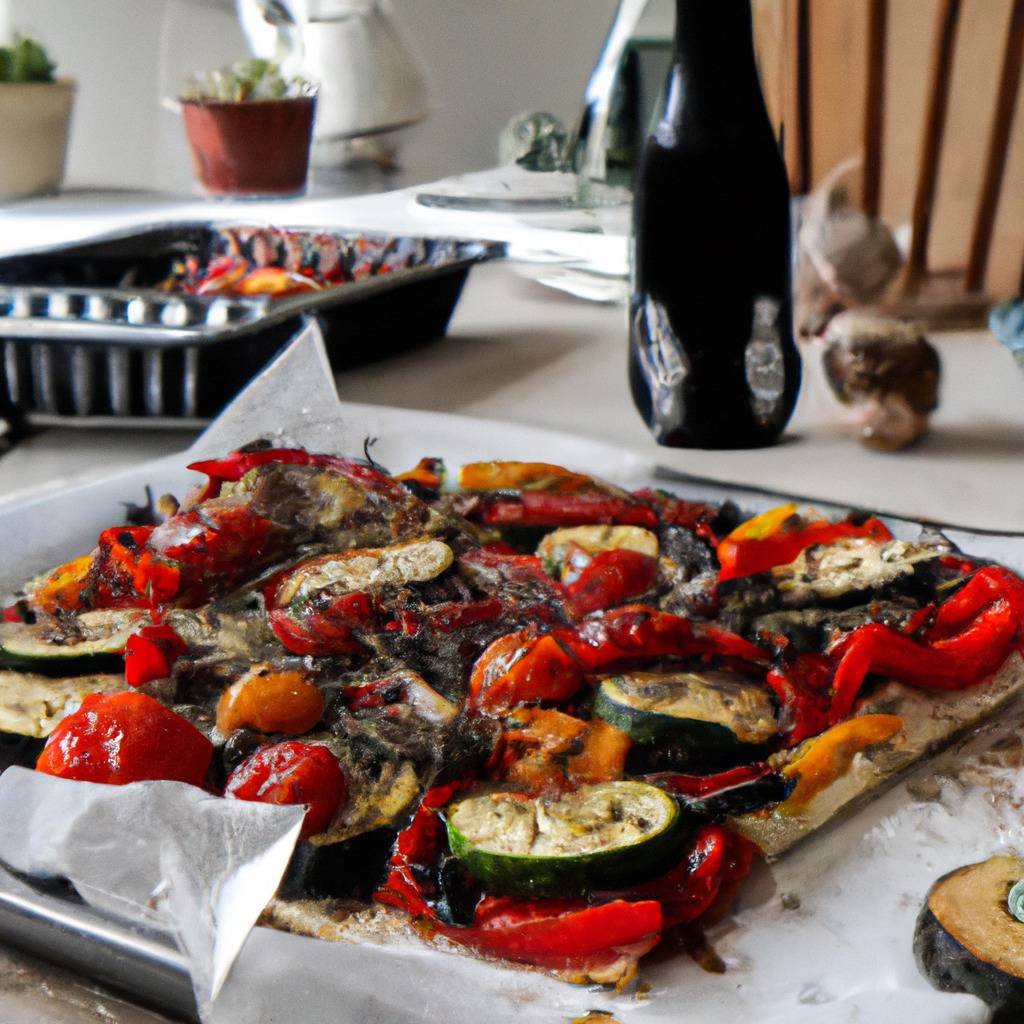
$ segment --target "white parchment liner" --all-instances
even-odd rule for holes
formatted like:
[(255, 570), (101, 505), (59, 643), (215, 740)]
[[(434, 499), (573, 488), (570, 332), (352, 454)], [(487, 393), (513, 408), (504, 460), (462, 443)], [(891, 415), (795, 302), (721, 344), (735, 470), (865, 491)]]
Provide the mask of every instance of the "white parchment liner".
[[(914, 966), (911, 945), (914, 922), (928, 888), (939, 874), (1020, 844), (1012, 772), (995, 793), (985, 780), (945, 783), (941, 799), (921, 802), (902, 784), (850, 819), (807, 842), (774, 865), (757, 867), (733, 915), (711, 935), (728, 968), (724, 975), (707, 974), (682, 954), (644, 962), (640, 977), (650, 990), (621, 996), (564, 984), (535, 972), (500, 967), (426, 946), (333, 943), (251, 927), (279, 880), (298, 830), (299, 811), (221, 800), (177, 783), (143, 783), (117, 788), (67, 782), (12, 768), (0, 778), (0, 860), (29, 873), (70, 877), (85, 898), (151, 925), (155, 913), (175, 935), (190, 963), (204, 1021), (214, 1024), (268, 1022), (354, 1024), (480, 1024), (562, 1024), (595, 1008), (610, 1011), (625, 1024), (728, 1024), (747, 1021), (771, 1024), (982, 1024), (988, 1011), (973, 997), (935, 993)], [(262, 435), (326, 450), (357, 452), (365, 427), (334, 415), (337, 396), (315, 324), (231, 406), (179, 461), (217, 454)], [(545, 457), (593, 471), (599, 445), (551, 434)], [(167, 459), (121, 478), (129, 498), (148, 471), (158, 480), (172, 475)], [(620, 457), (604, 473), (624, 481), (647, 468)], [(539, 434), (508, 438), (509, 457), (519, 440), (537, 444)], [(26, 530), (45, 507), (22, 510)], [(784, 909), (782, 894), (798, 896), (799, 909)], [(444, 417), (423, 417), (435, 434)], [(452, 436), (452, 447), (465, 448), (467, 438)], [(422, 438), (405, 441), (411, 453)]]

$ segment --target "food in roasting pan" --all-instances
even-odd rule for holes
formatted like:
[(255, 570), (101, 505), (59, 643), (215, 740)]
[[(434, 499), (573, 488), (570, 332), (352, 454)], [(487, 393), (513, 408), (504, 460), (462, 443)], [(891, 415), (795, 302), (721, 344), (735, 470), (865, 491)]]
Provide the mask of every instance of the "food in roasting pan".
[(466, 465), (452, 487), (438, 458), (393, 477), (377, 464), (261, 443), (191, 466), (207, 480), (180, 504), (166, 499), (157, 523), (106, 529), (94, 550), (32, 579), (4, 613), (0, 650), (4, 670), (0, 728), (38, 739), (37, 768), (61, 777), (113, 784), (156, 778), (178, 779), (233, 799), (306, 805), (303, 834), (267, 922), (332, 939), (388, 935), (404, 930), (490, 958), (530, 965), (571, 981), (624, 985), (642, 958), (671, 932), (706, 965), (715, 963), (702, 931), (727, 915), (756, 855), (778, 855), (1001, 707), (1024, 687), (1019, 647), (1024, 633), (1024, 581), (1000, 566), (958, 551), (938, 533), (903, 542), (872, 515), (829, 521), (791, 504), (745, 520), (734, 506), (682, 500), (660, 490), (629, 491), (552, 464), (496, 462)]

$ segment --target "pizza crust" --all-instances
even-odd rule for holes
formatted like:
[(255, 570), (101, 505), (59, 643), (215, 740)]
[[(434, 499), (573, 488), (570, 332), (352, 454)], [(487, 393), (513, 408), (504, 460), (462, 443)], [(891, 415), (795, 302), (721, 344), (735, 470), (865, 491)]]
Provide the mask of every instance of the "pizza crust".
[(969, 689), (947, 692), (918, 690), (896, 682), (884, 683), (858, 706), (858, 714), (889, 714), (903, 717), (903, 728), (892, 739), (855, 755), (849, 769), (812, 797), (799, 813), (781, 814), (776, 811), (754, 812), (729, 819), (733, 829), (756, 843), (768, 858), (777, 857), (839, 816), (848, 814), (889, 787), (924, 760), (932, 757), (1007, 707), (1024, 691), (1024, 659), (1016, 651), (990, 679)]

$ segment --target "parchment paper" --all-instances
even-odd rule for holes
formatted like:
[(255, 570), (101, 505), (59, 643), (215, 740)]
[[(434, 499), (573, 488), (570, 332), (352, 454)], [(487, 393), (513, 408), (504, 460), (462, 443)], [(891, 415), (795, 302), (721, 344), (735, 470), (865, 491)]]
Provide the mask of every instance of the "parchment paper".
[[(1020, 843), (1009, 795), (994, 795), (987, 781), (946, 782), (939, 799), (920, 801), (903, 785), (846, 822), (815, 837), (777, 863), (757, 868), (733, 916), (710, 936), (728, 968), (724, 975), (707, 974), (681, 953), (645, 962), (640, 971), (647, 992), (616, 995), (560, 983), (535, 972), (500, 967), (417, 944), (390, 946), (337, 944), (255, 928), (224, 978), (243, 933), (262, 909), (282, 870), (296, 830), (295, 811), (221, 801), (176, 783), (148, 783), (115, 789), (47, 779), (12, 769), (0, 779), (0, 858), (24, 870), (70, 875), (88, 898), (123, 903), (148, 920), (154, 895), (192, 963), (203, 1019), (213, 1024), (266, 1022), (360, 1024), (442, 1021), (446, 1024), (561, 1024), (598, 1008), (638, 1024), (758, 1022), (979, 1024), (989, 1016), (977, 999), (935, 993), (915, 969), (911, 949), (913, 924), (927, 889), (941, 873)], [(0, 586), (11, 585), (50, 561), (84, 548), (142, 482), (179, 490), (194, 478), (180, 467), (191, 458), (223, 451), (260, 435), (341, 452), (358, 452), (367, 433), (401, 423), (406, 435), (381, 437), (382, 457), (409, 461), (428, 454), (460, 459), (497, 457), (546, 458), (628, 483), (653, 475), (653, 467), (608, 446), (527, 428), (480, 424), (470, 431), (464, 419), (348, 406), (341, 417), (318, 331), (311, 325), (184, 455), (79, 490), (64, 534), (52, 520), (60, 499), (50, 497), (4, 515), (3, 523), (28, 532), (28, 541), (5, 567)], [(784, 909), (782, 894), (795, 894), (800, 909)]]

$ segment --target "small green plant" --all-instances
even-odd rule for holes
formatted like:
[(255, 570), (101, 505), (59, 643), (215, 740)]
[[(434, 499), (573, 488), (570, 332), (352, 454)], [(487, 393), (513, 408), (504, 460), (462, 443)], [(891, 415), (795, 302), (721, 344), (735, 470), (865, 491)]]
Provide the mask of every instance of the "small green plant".
[(39, 42), (28, 37), (16, 36), (13, 46), (0, 47), (0, 82), (11, 83), (36, 82), (52, 82), (54, 78), (53, 73), (55, 65), (50, 61), (47, 52)]
[(242, 102), (250, 100), (280, 99), (311, 95), (315, 92), (314, 86), (300, 77), (284, 77), (277, 62), (261, 59), (251, 59), (238, 62), (230, 66), (191, 76), (187, 81), (181, 95), (181, 100), (196, 102)]

